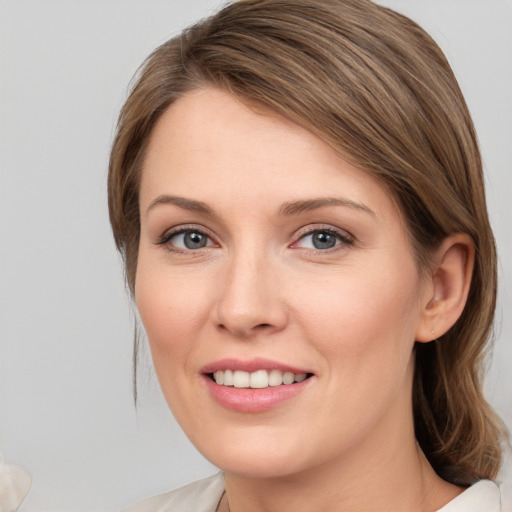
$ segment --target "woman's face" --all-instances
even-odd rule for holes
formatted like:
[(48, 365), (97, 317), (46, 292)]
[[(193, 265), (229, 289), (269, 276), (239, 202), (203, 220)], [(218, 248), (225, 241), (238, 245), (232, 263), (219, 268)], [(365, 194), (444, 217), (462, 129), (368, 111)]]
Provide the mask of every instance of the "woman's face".
[(191, 440), (206, 457), (225, 471), (254, 476), (288, 475), (324, 464), (335, 464), (355, 454), (374, 454), (377, 447), (411, 434), (412, 349), (427, 298), (401, 216), (386, 191), (372, 177), (345, 162), (323, 142), (300, 127), (269, 112), (253, 111), (230, 95), (212, 88), (187, 93), (166, 111), (154, 129), (143, 167), (140, 195), (141, 233), (135, 292), (137, 305), (146, 330), (158, 378), (171, 410)]

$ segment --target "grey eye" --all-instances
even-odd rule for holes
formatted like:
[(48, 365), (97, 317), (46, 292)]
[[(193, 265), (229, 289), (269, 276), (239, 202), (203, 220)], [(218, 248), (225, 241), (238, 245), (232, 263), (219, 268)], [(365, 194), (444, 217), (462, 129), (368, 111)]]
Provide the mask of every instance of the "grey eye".
[(327, 232), (317, 232), (312, 235), (312, 242), (313, 246), (317, 249), (329, 249), (335, 247), (338, 241), (338, 237), (337, 236)]
[(206, 246), (208, 240), (207, 236), (201, 233), (195, 232), (187, 232), (183, 234), (183, 242), (186, 248), (191, 249), (197, 249), (202, 248)]
[(303, 248), (321, 250), (326, 250), (331, 249), (335, 247), (341, 243), (341, 238), (342, 238), (339, 234), (324, 230), (320, 230), (318, 231), (313, 231), (301, 237), (297, 244), (299, 247)]
[(174, 234), (170, 237), (168, 239), (166, 242), (179, 249), (188, 250), (195, 250), (210, 246), (214, 245), (213, 244), (210, 238), (206, 234), (196, 230), (185, 230)]

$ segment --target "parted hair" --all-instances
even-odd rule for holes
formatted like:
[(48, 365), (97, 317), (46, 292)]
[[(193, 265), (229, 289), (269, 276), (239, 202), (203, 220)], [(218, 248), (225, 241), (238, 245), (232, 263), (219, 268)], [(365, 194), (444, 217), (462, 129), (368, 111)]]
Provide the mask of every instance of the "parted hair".
[(412, 399), (417, 440), (438, 475), (455, 484), (469, 485), (479, 479), (496, 477), (501, 461), (501, 444), (506, 438), (505, 428), (483, 396), (482, 383), (485, 355), (491, 341), (497, 284), (495, 244), (487, 213), (481, 158), (470, 113), (446, 57), (428, 34), (409, 18), (366, 0), (242, 0), (232, 3), (158, 47), (141, 66), (119, 118), (109, 164), (108, 193), (110, 219), (117, 247), (123, 256), (128, 287), (133, 294), (136, 277), (139, 236), (139, 184), (146, 148), (156, 122), (168, 106), (187, 91), (203, 87), (216, 87), (229, 92), (246, 103), (270, 109), (314, 133), (355, 166), (377, 178), (395, 200), (405, 220), (420, 271), (428, 269), (432, 253), (449, 234), (467, 233), (474, 241), (476, 257), (469, 295), (464, 311), (453, 327), (437, 340), (415, 346), (415, 373)]

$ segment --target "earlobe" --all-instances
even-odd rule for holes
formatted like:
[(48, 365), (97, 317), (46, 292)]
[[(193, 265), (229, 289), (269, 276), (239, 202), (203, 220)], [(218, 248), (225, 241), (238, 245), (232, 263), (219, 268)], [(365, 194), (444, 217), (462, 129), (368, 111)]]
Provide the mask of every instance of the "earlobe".
[(469, 292), (474, 264), (475, 251), (473, 241), (469, 235), (459, 233), (445, 239), (434, 256), (430, 286), (426, 287), (425, 299), (421, 317), (416, 334), (416, 340), (420, 342), (428, 342), (438, 338), (444, 334), (453, 326), (460, 316), (465, 306)]

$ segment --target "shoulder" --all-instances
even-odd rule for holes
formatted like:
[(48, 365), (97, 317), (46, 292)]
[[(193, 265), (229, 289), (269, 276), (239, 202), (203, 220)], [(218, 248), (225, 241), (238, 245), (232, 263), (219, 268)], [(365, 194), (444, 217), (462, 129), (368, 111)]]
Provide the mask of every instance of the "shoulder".
[(189, 512), (193, 510), (195, 512), (214, 512), (219, 502), (224, 491), (224, 477), (221, 472), (213, 476), (190, 484), (175, 490), (145, 499), (134, 504), (123, 510), (123, 512)]
[(502, 512), (512, 512), (512, 481), (506, 481), (508, 482), (501, 483), (499, 487), (500, 487), (500, 491), (502, 508)]
[(481, 480), (470, 487), (457, 497), (437, 512), (512, 512), (512, 490), (510, 484), (506, 483), (499, 484), (489, 480)]

